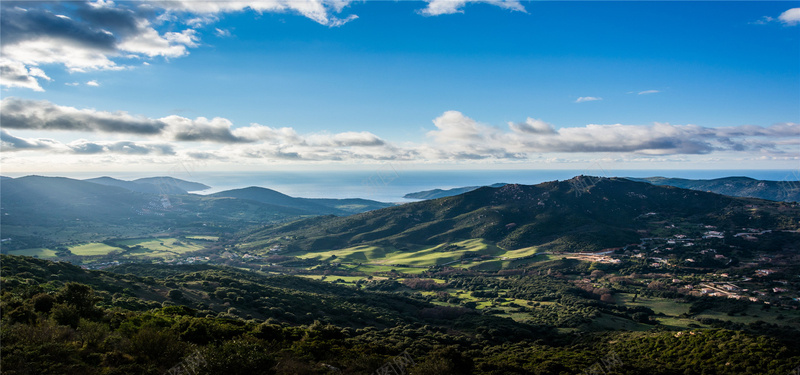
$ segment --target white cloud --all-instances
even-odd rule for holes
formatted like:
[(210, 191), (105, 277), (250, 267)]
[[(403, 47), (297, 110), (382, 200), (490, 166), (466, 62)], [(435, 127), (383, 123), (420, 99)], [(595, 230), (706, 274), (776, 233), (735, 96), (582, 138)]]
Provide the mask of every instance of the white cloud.
[[(509, 122), (505, 128), (484, 124), (458, 111), (446, 111), (432, 121), (434, 128), (426, 134), (429, 141), (396, 145), (369, 131), (348, 131), (336, 133), (300, 134), (291, 127), (271, 127), (259, 124), (237, 127), (230, 120), (220, 117), (191, 119), (174, 115), (156, 119), (131, 115), (125, 112), (109, 112), (60, 106), (44, 101), (5, 98), (0, 104), (0, 121), (3, 125), (3, 149), (15, 151), (27, 150), (76, 154), (104, 153), (122, 155), (184, 155), (191, 158), (222, 160), (233, 163), (244, 160), (347, 162), (387, 160), (426, 162), (449, 161), (499, 161), (534, 160), (544, 154), (555, 157), (612, 153), (627, 157), (650, 157), (661, 155), (767, 155), (778, 157), (800, 157), (797, 147), (800, 137), (800, 123), (782, 123), (766, 126), (749, 125), (713, 128), (663, 123), (645, 125), (593, 124), (577, 127), (558, 128), (540, 119), (528, 118), (523, 122)], [(6, 132), (10, 129), (25, 131), (69, 131), (79, 133), (85, 138), (124, 134), (145, 139), (121, 140), (81, 140), (65, 143), (42, 138), (18, 138)]]
[(374, 134), (369, 132), (345, 132), (331, 135), (324, 135), (318, 134), (307, 137), (308, 144), (316, 146), (341, 147), (369, 147), (382, 146), (387, 143)]
[(175, 32), (170, 32), (166, 33), (162, 36), (154, 29), (150, 27), (149, 22), (144, 22), (140, 25), (141, 29), (139, 33), (128, 38), (119, 43), (118, 48), (122, 51), (145, 55), (151, 57), (159, 56), (170, 57), (179, 57), (188, 54), (187, 47), (196, 47), (198, 38), (194, 29), (187, 29), (179, 33)]
[(138, 116), (133, 116), (125, 112), (113, 112), (98, 111), (91, 109), (77, 109), (73, 107), (61, 106), (45, 101), (28, 100), (11, 97), (5, 98), (0, 103), (0, 122), (6, 129), (40, 130), (81, 131), (136, 134), (159, 134), (165, 126), (163, 122)]
[(616, 124), (610, 125), (590, 124), (583, 127), (562, 128), (555, 131), (553, 126), (542, 121), (529, 118), (524, 124), (509, 123), (509, 131), (503, 131), (497, 128), (481, 124), (457, 111), (448, 111), (433, 121), (437, 129), (428, 133), (437, 146), (430, 147), (425, 151), (429, 157), (449, 159), (514, 158), (535, 153), (583, 153), (612, 152), (648, 155), (703, 154), (721, 151), (747, 151), (764, 150), (779, 152), (790, 150), (782, 140), (800, 137), (800, 125), (792, 123), (776, 124), (768, 127), (748, 126), (709, 128), (692, 125), (674, 125), (663, 123), (656, 123), (652, 125), (630, 125)]
[(28, 139), (16, 137), (8, 133), (6, 130), (0, 129), (0, 150), (7, 152), (12, 151), (34, 150), (39, 149), (56, 149), (60, 148), (65, 149), (59, 142), (51, 139)]
[(22, 138), (14, 136), (4, 130), (0, 130), (0, 149), (5, 152), (11, 152), (43, 150), (55, 153), (88, 154), (102, 154), (107, 153), (133, 155), (174, 155), (175, 151), (171, 145), (163, 143), (124, 141), (91, 141), (83, 139), (77, 140), (66, 144), (52, 139), (37, 138)]
[(638, 92), (638, 95), (645, 95), (658, 93), (661, 91), (657, 90), (644, 90), (646, 91), (642, 91)]
[(460, 111), (445, 111), (441, 116), (432, 121), (438, 130), (428, 132), (428, 135), (433, 137), (439, 141), (468, 141), (481, 139), (484, 135), (490, 131), (487, 127), (464, 115)]
[(767, 16), (763, 16), (762, 18), (751, 23), (759, 25), (764, 25), (774, 21), (775, 19), (772, 17)]
[(800, 23), (800, 8), (792, 8), (782, 13), (778, 18), (782, 22), (787, 25), (791, 26), (796, 25)]
[[(0, 58), (0, 84), (7, 87), (18, 87), (25, 88), (40, 92), (45, 90), (40, 85), (36, 78), (38, 73), (44, 74), (42, 71), (36, 68), (32, 68), (28, 69), (23, 63), (4, 58)], [(47, 80), (50, 80), (48, 76)]]
[(3, 44), (2, 51), (3, 57), (22, 63), (28, 66), (36, 66), (40, 64), (62, 64), (71, 72), (84, 72), (90, 70), (107, 70), (122, 69), (110, 57), (115, 54), (104, 51), (80, 47), (58, 38), (40, 38), (20, 42), (16, 44)]
[(44, 71), (36, 67), (32, 67), (28, 69), (28, 72), (30, 76), (43, 79), (47, 81), (52, 81), (52, 79), (46, 75)]
[(101, 85), (95, 80), (91, 80), (86, 83), (86, 85), (95, 87), (99, 87)]
[(512, 131), (519, 133), (544, 134), (551, 134), (555, 133), (555, 131), (552, 124), (547, 123), (539, 119), (527, 118), (526, 123), (513, 123), (509, 122), (508, 124)]
[(164, 8), (173, 11), (180, 11), (210, 16), (221, 13), (239, 12), (249, 9), (259, 13), (268, 12), (293, 12), (298, 13), (322, 25), (333, 27), (337, 27), (357, 18), (357, 15), (350, 15), (342, 19), (332, 16), (331, 13), (340, 13), (351, 1), (336, 0), (332, 1), (318, 0), (267, 0), (245, 1), (185, 1), (165, 1), (157, 3)]
[(586, 97), (580, 97), (576, 99), (575, 103), (579, 103), (593, 101), (599, 101), (603, 99), (600, 97), (594, 97), (588, 96)]
[[(157, 57), (174, 58), (189, 55), (189, 49), (198, 47), (200, 40), (196, 29), (217, 22), (219, 14), (242, 11), (249, 9), (259, 13), (268, 12), (286, 12), (297, 13), (325, 26), (338, 27), (358, 18), (353, 14), (341, 17), (335, 16), (350, 4), (350, 0), (254, 0), (250, 1), (147, 1), (143, 2), (81, 1), (71, 2), (69, 7), (59, 7), (50, 2), (0, 2), (3, 23), (1, 29), (3, 42), (0, 46), (3, 74), (0, 84), (6, 87), (18, 87), (44, 91), (39, 80), (49, 80), (40, 65), (63, 65), (69, 72), (85, 72), (95, 70), (118, 70), (126, 68), (119, 61), (132, 58), (151, 59)], [(231, 36), (228, 30), (216, 29), (217, 36)], [(181, 26), (186, 29), (174, 31), (163, 31), (177, 29)]]
[(526, 11), (519, 1), (515, 0), (428, 0), (428, 5), (423, 9), (419, 11), (422, 15), (435, 16), (447, 14), (463, 13), (462, 8), (469, 3), (484, 3), (493, 5), (514, 11), (526, 12)]
[(215, 35), (219, 37), (228, 37), (232, 36), (231, 32), (229, 30), (225, 29), (215, 28)]
[(194, 120), (178, 116), (172, 115), (159, 120), (168, 125), (165, 131), (171, 139), (179, 141), (202, 142), (233, 143), (249, 142), (250, 140), (235, 136), (231, 131), (232, 124), (229, 120), (219, 117), (211, 119), (200, 117)]

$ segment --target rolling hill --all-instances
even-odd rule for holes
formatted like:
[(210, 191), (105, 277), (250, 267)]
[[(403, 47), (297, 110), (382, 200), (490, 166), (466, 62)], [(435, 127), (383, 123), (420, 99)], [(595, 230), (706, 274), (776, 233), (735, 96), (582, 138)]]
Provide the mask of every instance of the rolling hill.
[(314, 214), (307, 210), (241, 199), (195, 195), (163, 195), (132, 191), (122, 187), (60, 177), (27, 176), (18, 178), (3, 178), (0, 182), (0, 211), (2, 215), (1, 227), (4, 238), (13, 239), (3, 243), (3, 250), (55, 246), (65, 242), (102, 240), (109, 237), (122, 237), (139, 236), (185, 228), (215, 229), (225, 232), (233, 232), (248, 226), (293, 219)]
[[(27, 176), (18, 178), (3, 178), (0, 182), (0, 207), (3, 237), (15, 240), (3, 243), (3, 249), (14, 249), (44, 247), (64, 242), (103, 240), (109, 237), (126, 237), (193, 228), (207, 229), (214, 228), (230, 233), (247, 227), (326, 214), (347, 215), (372, 209), (386, 207), (391, 204), (357, 199), (313, 199), (293, 198), (265, 188), (252, 188), (218, 193), (208, 196), (180, 193), (180, 189), (190, 187), (186, 184), (166, 185), (171, 194), (153, 184), (104, 178), (81, 180), (59, 177)], [(136, 181), (154, 181), (149, 178)]]
[(797, 227), (797, 207), (761, 200), (729, 197), (716, 194), (632, 181), (619, 178), (600, 178), (580, 176), (567, 181), (553, 181), (532, 186), (508, 185), (498, 188), (485, 187), (461, 195), (406, 204), (346, 217), (319, 217), (287, 224), (267, 227), (244, 236), (242, 247), (255, 249), (279, 242), (294, 251), (320, 251), (370, 245), (399, 248), (427, 247), (472, 239), (481, 239), (509, 250), (535, 246), (543, 250), (562, 251), (590, 251), (622, 246), (638, 241), (641, 236), (637, 231), (645, 231), (668, 223), (695, 222), (718, 226), (722, 228), (750, 227), (759, 228)]
[(172, 195), (187, 194), (187, 191), (173, 184), (163, 184), (159, 185), (143, 182), (142, 183), (117, 179), (106, 176), (95, 178), (83, 180), (90, 182), (103, 185), (120, 187), (131, 191), (152, 194), (165, 194)]
[(154, 177), (140, 178), (133, 181), (133, 182), (141, 184), (149, 184), (154, 185), (162, 189), (173, 189), (175, 188), (183, 190), (187, 192), (200, 191), (211, 188), (204, 184), (195, 182), (187, 181), (167, 176), (160, 176), (158, 177)]
[(298, 198), (289, 196), (271, 189), (253, 186), (245, 188), (229, 190), (216, 193), (209, 195), (215, 197), (225, 197), (250, 200), (258, 202), (280, 206), (283, 206), (305, 211), (309, 214), (317, 215), (324, 214), (342, 215), (343, 216), (392, 206), (392, 204), (362, 199), (326, 199)]

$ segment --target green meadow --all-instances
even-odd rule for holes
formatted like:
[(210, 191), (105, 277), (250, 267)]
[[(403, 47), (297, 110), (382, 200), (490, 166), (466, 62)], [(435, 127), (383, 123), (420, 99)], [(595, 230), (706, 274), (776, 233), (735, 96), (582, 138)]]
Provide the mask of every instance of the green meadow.
[[(368, 263), (372, 265), (405, 265), (417, 267), (427, 267), (441, 265), (447, 265), (460, 266), (462, 260), (466, 264), (488, 270), (520, 266), (531, 262), (544, 260), (543, 258), (525, 259), (519, 259), (536, 254), (537, 249), (533, 247), (508, 251), (498, 247), (483, 239), (472, 239), (462, 241), (442, 244), (430, 247), (422, 247), (411, 251), (398, 249), (390, 246), (386, 247), (371, 245), (365, 245), (319, 252), (301, 252), (287, 253), (288, 256), (325, 261), (336, 261), (346, 263)], [(492, 258), (479, 260), (484, 255)]]
[(122, 251), (122, 248), (110, 246), (102, 243), (89, 243), (87, 244), (72, 246), (68, 248), (74, 255), (83, 256), (102, 256), (107, 255), (113, 251)]
[(50, 249), (44, 248), (31, 248), (29, 249), (24, 249), (8, 251), (8, 254), (13, 255), (29, 256), (33, 257), (44, 258), (57, 258), (55, 251)]

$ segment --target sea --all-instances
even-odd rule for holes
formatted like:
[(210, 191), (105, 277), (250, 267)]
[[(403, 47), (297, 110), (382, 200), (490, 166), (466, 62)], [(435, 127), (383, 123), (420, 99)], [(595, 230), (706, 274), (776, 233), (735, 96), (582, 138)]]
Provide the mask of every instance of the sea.
[[(761, 180), (784, 181), (800, 181), (800, 171), (796, 170), (623, 170), (612, 171), (600, 169), (580, 170), (485, 170), (406, 170), (388, 166), (352, 171), (308, 171), (270, 171), (248, 172), (213, 171), (185, 171), (166, 173), (154, 173), (88, 172), (55, 174), (45, 173), (39, 175), (59, 176), (82, 179), (105, 176), (128, 180), (139, 178), (166, 175), (184, 180), (202, 183), (212, 188), (206, 190), (191, 192), (197, 194), (209, 194), (226, 190), (255, 186), (272, 189), (294, 197), (315, 198), (362, 198), (385, 202), (402, 203), (416, 200), (403, 198), (408, 193), (434, 189), (448, 189), (469, 186), (480, 186), (503, 183), (535, 184), (548, 181), (569, 179), (577, 175), (587, 175), (605, 177), (652, 177), (657, 176), (673, 178), (708, 179), (736, 176), (743, 176)], [(5, 174), (11, 177), (18, 177), (25, 174)]]

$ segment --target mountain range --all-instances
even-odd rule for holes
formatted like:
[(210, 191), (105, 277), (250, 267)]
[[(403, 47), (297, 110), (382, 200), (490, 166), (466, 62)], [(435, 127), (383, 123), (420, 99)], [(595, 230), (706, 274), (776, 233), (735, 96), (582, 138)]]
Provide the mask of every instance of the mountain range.
[(103, 185), (120, 187), (130, 191), (153, 194), (162, 194), (175, 195), (186, 194), (191, 191), (202, 191), (210, 188), (209, 186), (199, 183), (182, 180), (170, 177), (161, 177), (143, 178), (131, 181), (117, 179), (110, 177), (105, 176), (101, 177), (83, 180), (90, 182)]
[[(412, 199), (434, 199), (458, 195), (472, 191), (484, 186), (467, 186), (469, 187), (454, 188), (445, 190), (441, 189), (435, 189), (405, 194), (403, 198)], [(489, 187), (497, 188), (506, 185), (505, 183), (496, 183), (488, 186)]]
[(695, 222), (733, 229), (737, 227), (776, 228), (786, 223), (795, 230), (797, 225), (797, 208), (788, 209), (786, 204), (747, 198), (736, 198), (705, 192), (656, 185), (619, 178), (603, 178), (579, 176), (570, 180), (547, 182), (532, 186), (511, 184), (498, 188), (483, 187), (460, 195), (411, 203), (345, 217), (318, 217), (287, 224), (275, 225), (250, 233), (243, 241), (261, 247), (277, 238), (295, 238), (287, 246), (298, 251), (319, 251), (365, 245), (402, 247), (427, 246), (478, 238), (486, 240), (507, 249), (516, 249), (533, 246), (562, 251), (584, 251), (623, 246), (638, 241), (642, 232), (668, 223)]
[[(16, 246), (38, 247), (67, 240), (96, 240), (112, 236), (137, 235), (190, 227), (215, 228), (228, 232), (236, 231), (248, 226), (320, 215), (347, 215), (372, 209), (385, 207), (391, 204), (359, 199), (315, 199), (293, 198), (269, 189), (261, 188), (239, 189), (205, 196), (185, 193), (186, 189), (208, 188), (201, 184), (163, 177), (126, 181), (104, 177), (87, 181), (60, 177), (26, 176), (17, 178), (3, 177), (0, 181), (0, 212), (2, 216), (1, 226), (4, 238), (14, 237)], [(13, 243), (4, 243), (5, 248)]]
[(245, 188), (229, 190), (209, 195), (215, 197), (224, 197), (240, 199), (245, 199), (257, 202), (289, 207), (306, 211), (310, 214), (322, 214), (345, 215), (383, 208), (392, 206), (392, 204), (357, 198), (349, 199), (330, 199), (308, 198), (298, 198), (289, 196), (271, 189), (253, 186)]
[[(711, 192), (724, 195), (739, 197), (750, 197), (777, 201), (800, 202), (800, 181), (779, 181), (759, 180), (747, 177), (729, 177), (714, 179), (691, 179), (656, 177), (638, 178), (624, 177), (628, 180), (651, 183), (651, 184), (672, 186), (687, 189)], [(433, 199), (457, 195), (477, 189), (482, 186), (470, 186), (445, 190), (435, 189), (405, 194), (404, 198), (415, 199)], [(505, 185), (504, 183), (497, 183), (487, 186), (492, 187), (499, 187)]]

